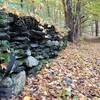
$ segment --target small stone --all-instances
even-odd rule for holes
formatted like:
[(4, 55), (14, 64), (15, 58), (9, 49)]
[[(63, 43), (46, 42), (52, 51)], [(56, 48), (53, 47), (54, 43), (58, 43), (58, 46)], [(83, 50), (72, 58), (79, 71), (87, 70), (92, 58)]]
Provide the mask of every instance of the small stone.
[(29, 67), (33, 67), (38, 65), (39, 63), (39, 61), (35, 58), (31, 56), (27, 57), (27, 58), (25, 62), (28, 68)]
[(9, 77), (7, 77), (3, 80), (2, 81), (0, 86), (4, 86), (8, 88), (12, 86), (13, 83), (11, 78)]
[(48, 40), (47, 43), (48, 46), (59, 46), (60, 45), (58, 41), (56, 41)]
[(100, 63), (100, 59), (97, 59), (96, 62), (96, 63), (99, 67)]
[(41, 60), (41, 59), (45, 58), (41, 55), (37, 55), (39, 56), (36, 56), (36, 58)]
[(70, 86), (72, 84), (72, 80), (69, 78), (65, 78), (64, 80), (67, 85)]
[(59, 42), (57, 41), (52, 41), (52, 42), (55, 46), (59, 46)]
[(31, 52), (29, 48), (26, 52), (27, 57), (28, 56), (31, 56)]
[(64, 43), (62, 40), (60, 43), (60, 47), (63, 47)]
[(48, 46), (52, 46), (52, 41), (50, 40), (48, 40), (47, 43)]
[(33, 48), (36, 48), (40, 45), (36, 44), (31, 44), (32, 49)]

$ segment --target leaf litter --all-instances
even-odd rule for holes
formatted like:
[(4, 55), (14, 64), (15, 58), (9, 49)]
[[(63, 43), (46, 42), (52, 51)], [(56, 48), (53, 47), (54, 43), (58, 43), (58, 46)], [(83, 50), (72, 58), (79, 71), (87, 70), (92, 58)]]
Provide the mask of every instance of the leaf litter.
[(13, 98), (16, 100), (100, 100), (100, 44), (96, 43), (92, 43), (84, 42), (85, 43), (77, 44), (77, 45), (69, 43), (66, 49), (60, 52), (59, 56), (51, 62), (47, 64), (43, 65), (44, 66), (43, 68), (37, 76), (31, 76), (27, 78), (27, 80), (26, 85), (22, 94), (17, 97)]

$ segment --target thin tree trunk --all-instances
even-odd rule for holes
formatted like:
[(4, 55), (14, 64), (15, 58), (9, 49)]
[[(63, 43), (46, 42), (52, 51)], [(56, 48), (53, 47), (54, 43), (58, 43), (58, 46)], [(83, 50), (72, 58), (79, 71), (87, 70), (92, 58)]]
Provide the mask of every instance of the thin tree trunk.
[(92, 21), (91, 26), (91, 36), (95, 35), (94, 34), (94, 25)]
[(67, 13), (66, 17), (67, 15), (66, 22), (67, 24), (71, 31), (73, 29), (72, 25), (73, 27), (73, 20), (72, 7), (72, 0), (66, 0), (67, 10), (67, 11), (66, 15)]
[(68, 39), (70, 42), (74, 42), (74, 23), (72, 11), (72, 0), (66, 0), (66, 4), (67, 8), (66, 7), (67, 11), (66, 15), (67, 13), (66, 17), (67, 15), (66, 22), (66, 23), (69, 29), (68, 35)]
[(99, 29), (98, 21), (99, 20), (95, 20), (95, 33), (97, 37), (99, 34), (99, 30), (98, 27)]
[(45, 3), (47, 8), (47, 14), (49, 18), (50, 16), (50, 9), (48, 4), (48, 0), (44, 0)]
[(20, 5), (22, 9), (23, 7), (23, 0), (20, 0), (21, 4)]
[(65, 21), (65, 27), (67, 27), (67, 13), (66, 9), (65, 0), (62, 0), (63, 7), (64, 11)]
[(80, 16), (81, 18), (80, 13), (81, 9), (80, 0), (77, 0), (76, 9), (76, 15), (77, 13), (76, 18), (76, 24), (75, 31), (76, 29), (75, 36), (75, 40), (79, 40), (78, 39), (81, 34), (80, 27), (81, 29), (80, 22)]

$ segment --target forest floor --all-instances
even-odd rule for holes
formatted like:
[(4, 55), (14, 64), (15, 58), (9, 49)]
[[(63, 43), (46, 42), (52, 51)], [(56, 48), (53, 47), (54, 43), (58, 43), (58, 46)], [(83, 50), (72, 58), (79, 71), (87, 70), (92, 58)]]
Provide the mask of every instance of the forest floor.
[(18, 100), (100, 100), (100, 39), (98, 40), (97, 40), (93, 39), (95, 40), (90, 40), (82, 41), (78, 44), (77, 45), (69, 43), (67, 47), (59, 53), (59, 56), (50, 63), (45, 65), (44, 66), (40, 73), (36, 76), (31, 76), (27, 78), (26, 86), (25, 87), (23, 92), (20, 96), (15, 99)]

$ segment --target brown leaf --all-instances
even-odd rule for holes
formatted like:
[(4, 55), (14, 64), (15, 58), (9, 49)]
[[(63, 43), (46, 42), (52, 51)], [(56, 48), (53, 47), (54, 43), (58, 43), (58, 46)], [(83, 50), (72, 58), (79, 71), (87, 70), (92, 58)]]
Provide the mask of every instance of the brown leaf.
[(32, 100), (32, 98), (30, 96), (26, 96), (22, 99), (25, 100)]

